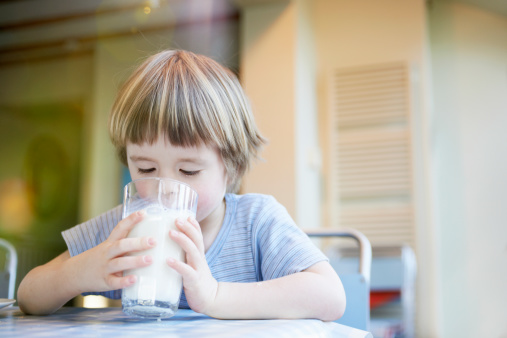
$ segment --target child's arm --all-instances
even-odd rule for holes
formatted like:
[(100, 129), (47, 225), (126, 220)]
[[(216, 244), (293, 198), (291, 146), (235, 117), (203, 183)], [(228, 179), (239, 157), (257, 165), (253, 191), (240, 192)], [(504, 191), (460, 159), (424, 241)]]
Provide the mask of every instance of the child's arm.
[(170, 235), (172, 239), (178, 242), (186, 252), (187, 264), (168, 258), (168, 264), (183, 275), (185, 294), (189, 305), (194, 311), (201, 312), (213, 317), (227, 319), (259, 319), (282, 318), (315, 318), (328, 321), (339, 319), (343, 314), (345, 309), (345, 295), (342, 284), (338, 276), (329, 263), (324, 261), (315, 264), (304, 271), (276, 279), (254, 283), (218, 283), (212, 276), (206, 262), (202, 237), (199, 225), (195, 220), (189, 219), (189, 222), (176, 222), (181, 233), (172, 231)]
[(345, 295), (340, 280), (328, 262), (320, 262), (302, 272), (297, 273), (276, 279), (255, 283), (218, 283), (218, 289), (213, 306), (209, 308), (210, 316), (222, 318), (250, 318), (254, 319), (269, 318), (284, 318), (288, 319), (299, 318), (314, 318), (329, 321), (337, 320), (343, 315), (345, 308)]
[(22, 281), (18, 290), (17, 299), (21, 310), (28, 314), (50, 314), (58, 309), (74, 297), (84, 292), (95, 291), (106, 291), (118, 289), (134, 284), (136, 280), (135, 276), (123, 276), (123, 270), (141, 267), (151, 264), (151, 257), (147, 256), (127, 257), (121, 257), (130, 252), (145, 250), (156, 245), (153, 239), (147, 238), (126, 238), (131, 228), (142, 219), (142, 213), (134, 213), (120, 222), (113, 230), (107, 240), (93, 248), (73, 257), (67, 251), (44, 265), (35, 268), (28, 273)]

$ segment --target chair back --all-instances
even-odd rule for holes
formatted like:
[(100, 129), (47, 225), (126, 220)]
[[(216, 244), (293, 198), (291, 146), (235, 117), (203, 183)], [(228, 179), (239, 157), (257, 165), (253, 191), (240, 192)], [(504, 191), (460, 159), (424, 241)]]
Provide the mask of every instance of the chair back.
[(309, 229), (305, 230), (308, 236), (325, 238), (340, 237), (352, 238), (356, 241), (359, 247), (359, 256), (354, 259), (359, 264), (355, 264), (355, 270), (345, 272), (343, 265), (348, 265), (347, 260), (330, 258), (330, 263), (338, 273), (343, 285), (346, 295), (347, 303), (344, 315), (336, 322), (362, 330), (369, 331), (370, 315), (370, 292), (369, 294), (371, 268), (372, 250), (369, 240), (360, 232), (354, 229), (347, 228), (334, 230), (325, 228), (326, 229)]
[(14, 246), (4, 239), (0, 238), (0, 298), (14, 299), (15, 284), (16, 280), (17, 262), (17, 254)]

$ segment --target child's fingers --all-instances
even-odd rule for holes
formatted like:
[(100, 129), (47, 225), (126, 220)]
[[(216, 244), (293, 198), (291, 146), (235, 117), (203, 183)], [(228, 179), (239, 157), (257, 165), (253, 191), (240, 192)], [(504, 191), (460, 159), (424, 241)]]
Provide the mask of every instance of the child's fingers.
[(202, 237), (202, 231), (200, 226), (196, 219), (193, 217), (188, 217), (187, 220), (201, 235)]
[(130, 231), (135, 225), (141, 221), (145, 213), (144, 210), (142, 210), (133, 213), (119, 222), (112, 231), (108, 239), (109, 240), (118, 240), (126, 237)]
[(187, 235), (190, 240), (195, 244), (197, 248), (200, 253), (204, 254), (204, 244), (202, 235), (200, 227), (196, 220), (190, 217), (186, 219), (182, 219), (178, 218), (176, 221), (176, 225), (180, 231)]
[(152, 257), (148, 255), (144, 255), (142, 256), (131, 256), (121, 257), (114, 259), (110, 261), (107, 267), (109, 274), (113, 274), (127, 270), (132, 269), (139, 268), (151, 265), (153, 261)]
[(112, 258), (116, 257), (121, 256), (130, 252), (136, 252), (149, 249), (156, 246), (156, 240), (151, 237), (140, 237), (138, 238), (124, 238), (116, 241), (112, 243), (108, 252), (108, 258)]
[(185, 263), (175, 259), (171, 257), (168, 257), (166, 261), (169, 267), (173, 268), (174, 270), (180, 274), (185, 281), (189, 281), (195, 279), (195, 275), (196, 275), (195, 271), (192, 267)]
[(137, 279), (138, 278), (134, 275), (129, 275), (124, 277), (114, 276), (116, 275), (111, 275), (106, 279), (106, 283), (110, 290), (116, 290), (124, 288), (132, 285), (136, 283)]
[(204, 259), (201, 255), (196, 245), (186, 234), (173, 230), (172, 229), (169, 233), (170, 238), (178, 244), (184, 251), (186, 253), (187, 263), (189, 265), (196, 269), (200, 266), (200, 262)]

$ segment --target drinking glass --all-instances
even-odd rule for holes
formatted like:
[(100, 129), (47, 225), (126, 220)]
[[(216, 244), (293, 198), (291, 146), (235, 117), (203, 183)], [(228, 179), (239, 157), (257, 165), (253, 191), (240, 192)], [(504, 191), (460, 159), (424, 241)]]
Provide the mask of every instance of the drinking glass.
[(175, 222), (177, 218), (196, 217), (198, 195), (192, 188), (181, 182), (166, 178), (143, 178), (132, 181), (124, 187), (123, 218), (138, 210), (146, 210), (142, 221), (135, 225), (128, 235), (129, 239), (148, 236), (156, 239), (157, 245), (153, 248), (138, 252), (133, 252), (129, 256), (152, 255), (153, 263), (149, 266), (124, 271), (124, 275), (137, 275), (137, 283), (122, 290), (122, 308), (125, 313), (133, 316), (158, 319), (172, 317), (178, 309), (182, 288), (182, 280), (181, 275), (167, 265), (166, 258), (171, 257), (184, 262), (184, 253), (180, 246), (169, 238), (170, 229), (176, 229)]

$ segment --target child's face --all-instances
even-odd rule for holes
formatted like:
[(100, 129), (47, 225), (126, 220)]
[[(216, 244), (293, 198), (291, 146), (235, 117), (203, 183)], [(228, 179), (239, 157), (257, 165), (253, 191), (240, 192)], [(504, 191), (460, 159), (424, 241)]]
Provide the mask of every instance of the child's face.
[(226, 169), (220, 154), (216, 148), (209, 148), (203, 144), (197, 147), (188, 147), (174, 146), (163, 137), (159, 137), (155, 143), (151, 144), (145, 143), (140, 145), (127, 143), (127, 158), (129, 170), (133, 180), (146, 177), (161, 177), (174, 179), (186, 183), (198, 192), (197, 221), (201, 223), (221, 207), (227, 186), (227, 178)]

